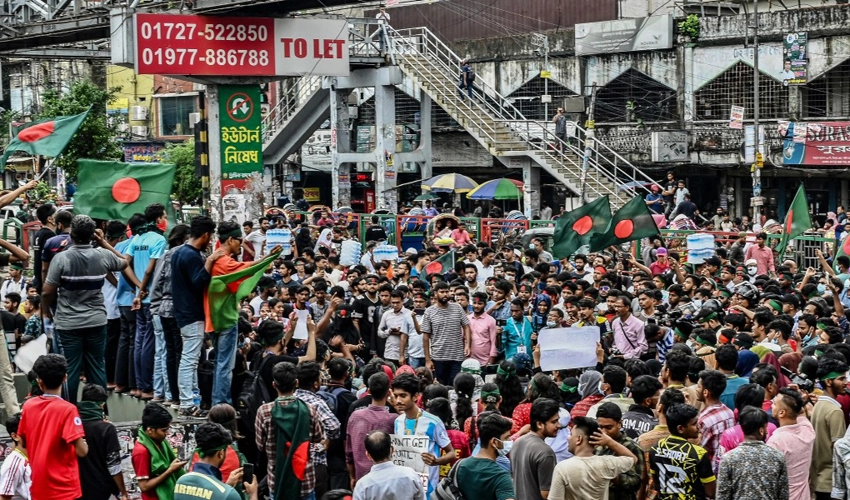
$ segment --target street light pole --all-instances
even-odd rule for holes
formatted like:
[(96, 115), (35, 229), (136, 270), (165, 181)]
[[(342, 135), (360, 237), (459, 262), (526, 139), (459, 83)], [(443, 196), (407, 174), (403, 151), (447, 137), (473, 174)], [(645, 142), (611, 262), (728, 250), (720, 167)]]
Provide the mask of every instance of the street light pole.
[(753, 94), (754, 92), (753, 101), (754, 107), (753, 111), (754, 121), (754, 155), (755, 161), (752, 167), (753, 196), (752, 200), (753, 210), (753, 223), (761, 226), (761, 207), (763, 203), (761, 197), (761, 167), (763, 164), (763, 158), (760, 152), (760, 132), (759, 117), (760, 110), (759, 103), (759, 81), (760, 75), (759, 71), (758, 10), (758, 6), (759, 0), (754, 0), (754, 12), (753, 10), (754, 32), (753, 38), (754, 46), (754, 62), (753, 77), (754, 83)]
[[(549, 50), (548, 37), (544, 37), (544, 67), (548, 76), (549, 69), (548, 60), (549, 54)], [(551, 118), (549, 114), (549, 98), (547, 97), (544, 103), (544, 120), (548, 121)], [(549, 97), (548, 86), (549, 77), (547, 76), (544, 80), (544, 95)]]

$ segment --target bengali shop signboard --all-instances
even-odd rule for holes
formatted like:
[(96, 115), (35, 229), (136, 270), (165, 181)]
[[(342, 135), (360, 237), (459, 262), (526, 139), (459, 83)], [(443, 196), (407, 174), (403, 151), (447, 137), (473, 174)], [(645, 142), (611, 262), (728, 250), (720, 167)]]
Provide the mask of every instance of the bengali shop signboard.
[(850, 167), (850, 122), (783, 122), (778, 123), (780, 136), (785, 138), (783, 146), (782, 156), (783, 164), (788, 165), (835, 166)]
[(287, 19), (160, 14), (136, 14), (136, 72), (140, 74), (234, 76), (270, 76), (303, 75), (347, 76), (349, 72), (348, 28), (345, 20), (321, 19)]
[(259, 107), (260, 91), (258, 85), (221, 85), (219, 89), (221, 164), (222, 193), (225, 194), (235, 189), (241, 191), (249, 179), (263, 170), (261, 123), (261, 115)]

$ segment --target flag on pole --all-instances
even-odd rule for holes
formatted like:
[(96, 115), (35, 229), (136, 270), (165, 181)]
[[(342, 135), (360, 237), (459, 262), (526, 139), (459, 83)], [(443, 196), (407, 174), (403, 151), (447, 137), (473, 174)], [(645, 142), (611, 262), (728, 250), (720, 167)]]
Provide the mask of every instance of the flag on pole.
[(127, 221), (133, 213), (143, 213), (145, 208), (152, 203), (160, 203), (170, 208), (170, 198), (175, 172), (175, 164), (151, 164), (137, 165), (114, 161), (103, 161), (82, 159), (77, 161), (78, 169), (78, 188), (74, 200), (75, 213), (82, 213), (98, 219)]
[(591, 238), (590, 247), (590, 252), (596, 252), (617, 244), (637, 240), (659, 234), (659, 229), (643, 197), (637, 196), (628, 202), (613, 215), (605, 231), (597, 234)]
[(581, 247), (590, 243), (592, 237), (605, 231), (611, 219), (610, 201), (606, 195), (567, 213), (559, 217), (554, 228), (552, 252), (556, 259), (568, 258)]
[(275, 259), (280, 256), (281, 251), (273, 253), (245, 268), (232, 273), (212, 277), (207, 294), (207, 308), (211, 324), (213, 325), (214, 331), (219, 332), (231, 327), (238, 322), (239, 306), (240, 301), (249, 295), (262, 277), (264, 272)]
[(31, 124), (21, 130), (17, 134), (10, 142), (0, 160), (0, 172), (4, 171), (7, 159), (15, 151), (24, 151), (34, 155), (57, 157), (63, 152), (89, 113), (90, 108), (84, 112), (77, 115), (57, 117), (50, 120), (45, 120)]
[(850, 256), (850, 233), (846, 233), (842, 238), (841, 242), (837, 247), (835, 252), (835, 256), (832, 263), (833, 270), (838, 274), (842, 273), (841, 272), (838, 267), (838, 258), (842, 256)]
[(779, 256), (780, 262), (783, 258), (787, 247), (790, 241), (812, 228), (812, 224), (808, 209), (808, 204), (805, 193), (804, 186), (801, 184), (787, 212), (780, 242)]
[(451, 250), (427, 265), (424, 270), (429, 275), (436, 274), (443, 275), (453, 270), (457, 261), (455, 250)]

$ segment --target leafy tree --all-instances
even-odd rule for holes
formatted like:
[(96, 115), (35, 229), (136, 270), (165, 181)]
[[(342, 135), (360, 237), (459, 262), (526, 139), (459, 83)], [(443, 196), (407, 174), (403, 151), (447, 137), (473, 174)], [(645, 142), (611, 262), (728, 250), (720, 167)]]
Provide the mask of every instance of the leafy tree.
[(89, 114), (62, 155), (56, 159), (56, 166), (63, 168), (69, 179), (75, 179), (77, 174), (76, 161), (81, 158), (101, 160), (118, 160), (122, 158), (122, 151), (115, 138), (119, 136), (116, 124), (110, 124), (106, 117), (107, 104), (115, 100), (119, 87), (103, 90), (90, 82), (80, 80), (71, 85), (70, 91), (64, 94), (56, 90), (47, 90), (43, 96), (43, 109), (35, 118), (40, 120), (51, 119), (58, 116), (67, 116), (82, 113), (91, 106)]
[(173, 143), (168, 145), (165, 151), (165, 162), (176, 164), (176, 170), (172, 192), (172, 196), (178, 200), (181, 204), (196, 204), (202, 195), (201, 179), (195, 174), (195, 148), (193, 140), (188, 140), (182, 143)]

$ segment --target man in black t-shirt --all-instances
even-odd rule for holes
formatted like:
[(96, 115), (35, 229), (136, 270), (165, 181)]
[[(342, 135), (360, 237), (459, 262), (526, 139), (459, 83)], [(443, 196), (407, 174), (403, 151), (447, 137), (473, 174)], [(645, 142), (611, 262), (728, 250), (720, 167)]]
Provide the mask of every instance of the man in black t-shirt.
[(378, 306), (379, 300), (377, 293), (378, 283), (378, 279), (376, 275), (368, 275), (363, 279), (366, 286), (366, 291), (363, 296), (355, 300), (353, 304), (354, 308), (352, 316), (359, 331), (361, 339), (366, 343), (371, 354), (377, 353), (376, 348), (376, 341), (374, 334), (374, 322), (375, 308)]
[(130, 499), (123, 478), (121, 450), (116, 427), (104, 419), (103, 406), (107, 397), (106, 389), (98, 385), (90, 384), (84, 387), (79, 409), (88, 447), (88, 454), (84, 457), (79, 458), (79, 463), (83, 498), (92, 499), (106, 499), (114, 496), (123, 500)]
[(56, 213), (56, 208), (51, 204), (43, 204), (36, 211), (36, 215), (42, 227), (36, 234), (34, 238), (33, 245), (34, 258), (33, 263), (33, 283), (36, 287), (39, 293), (41, 293), (42, 287), (42, 257), (41, 253), (47, 240), (56, 235), (55, 230), (54, 214)]
[(676, 208), (674, 200), (675, 200), (675, 193), (678, 186), (678, 183), (672, 171), (667, 171), (667, 178), (664, 184), (664, 189), (662, 194), (665, 205), (665, 215), (668, 216)]
[(370, 241), (383, 242), (387, 240), (387, 234), (385, 229), (382, 225), (381, 227), (379, 219), (376, 215), (371, 218), (371, 225), (366, 229), (365, 236), (365, 241)]
[(25, 330), (27, 318), (19, 313), (19, 307), (22, 299), (20, 294), (14, 293), (9, 293), (5, 295), (4, 306), (2, 313), (2, 320), (3, 328), (9, 348), (10, 355), (13, 359), (20, 344), (20, 339)]

